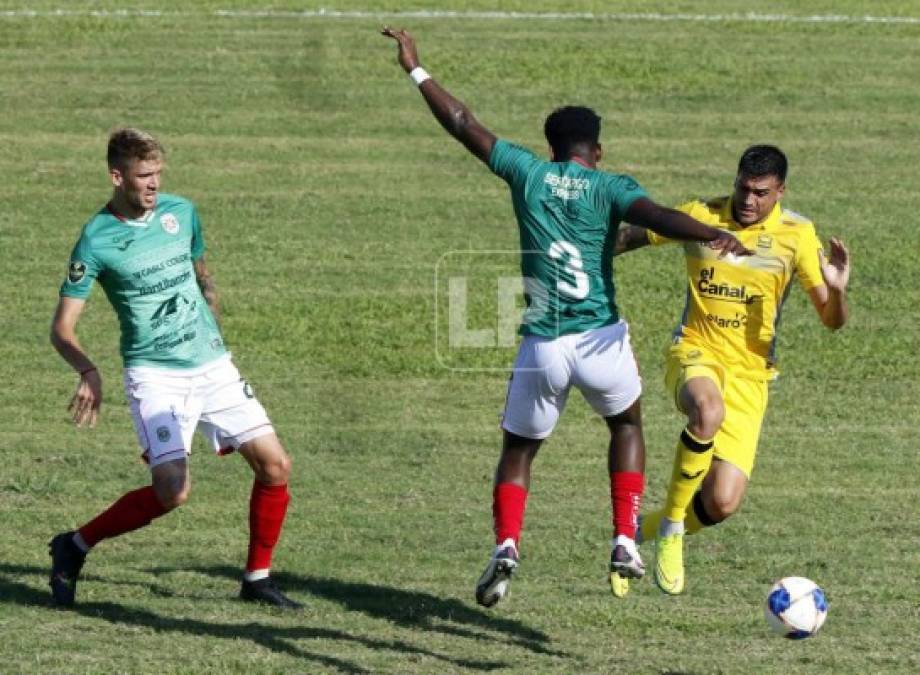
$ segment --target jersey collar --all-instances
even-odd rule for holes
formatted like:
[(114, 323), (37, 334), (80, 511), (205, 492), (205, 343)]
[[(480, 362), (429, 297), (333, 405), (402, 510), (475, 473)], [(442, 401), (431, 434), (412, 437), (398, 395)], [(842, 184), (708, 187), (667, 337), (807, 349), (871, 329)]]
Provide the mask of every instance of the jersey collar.
[(129, 219), (115, 209), (110, 201), (105, 207), (108, 212), (123, 224), (132, 227), (146, 227), (153, 217), (155, 209), (151, 209), (138, 219)]

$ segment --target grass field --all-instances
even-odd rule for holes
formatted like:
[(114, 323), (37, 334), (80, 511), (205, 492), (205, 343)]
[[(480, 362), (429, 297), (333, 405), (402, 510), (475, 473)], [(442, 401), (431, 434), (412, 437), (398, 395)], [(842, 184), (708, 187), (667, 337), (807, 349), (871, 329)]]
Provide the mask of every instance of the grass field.
[[(0, 2), (0, 267), (6, 271), (0, 350), (0, 672), (411, 672), (862, 673), (919, 671), (920, 533), (917, 493), (920, 267), (918, 238), (920, 3), (843, 0), (759, 2), (760, 14), (914, 17), (913, 23), (753, 21), (741, 0), (629, 2), (330, 1), (339, 10), (493, 9), (553, 12), (729, 14), (721, 19), (463, 17), (403, 19), (418, 37), (423, 64), (499, 135), (543, 151), (542, 120), (555, 106), (575, 101), (593, 106), (604, 116), (605, 168), (631, 173), (663, 203), (729, 191), (738, 154), (751, 142), (777, 142), (792, 161), (786, 205), (815, 219), (821, 236), (841, 235), (852, 250), (851, 323), (839, 335), (826, 332), (798, 288), (784, 313), (780, 344), (782, 378), (775, 384), (749, 497), (737, 518), (688, 542), (686, 595), (666, 598), (649, 580), (635, 585), (627, 601), (614, 601), (606, 585), (609, 515), (604, 426), (577, 395), (537, 463), (523, 543), (523, 564), (509, 600), (491, 612), (476, 607), (471, 590), (491, 548), (491, 477), (500, 439), (497, 426), (514, 347), (452, 351), (437, 329), (445, 321), (434, 274), (465, 263), (474, 277), (470, 324), (495, 325), (488, 267), (513, 270), (517, 235), (505, 186), (443, 133), (395, 63), (395, 48), (375, 31), (396, 17), (250, 16), (245, 9), (316, 10), (320, 4), (153, 0), (129, 5), (159, 15), (91, 15), (120, 2)], [(142, 531), (102, 544), (87, 562), (75, 612), (59, 612), (48, 605), (46, 542), (54, 532), (79, 525), (125, 491), (146, 482), (121, 388), (115, 317), (97, 289), (80, 323), (81, 340), (102, 369), (107, 396), (98, 428), (74, 430), (64, 410), (77, 380), (48, 344), (47, 329), (72, 244), (82, 224), (108, 197), (103, 148), (108, 131), (126, 123), (160, 134), (170, 154), (165, 188), (195, 199), (203, 218), (211, 268), (222, 293), (224, 335), (295, 459), (292, 506), (275, 562), (280, 581), (309, 608), (302, 616), (279, 614), (236, 601), (251, 475), (239, 458), (216, 459), (201, 445), (192, 457), (194, 493), (188, 505)], [(619, 295), (643, 369), (650, 508), (661, 502), (680, 420), (664, 396), (662, 353), (682, 303), (682, 264), (678, 250), (641, 251), (616, 262)], [(772, 580), (796, 573), (823, 584), (831, 602), (828, 622), (817, 639), (791, 644), (768, 633), (761, 606)]]

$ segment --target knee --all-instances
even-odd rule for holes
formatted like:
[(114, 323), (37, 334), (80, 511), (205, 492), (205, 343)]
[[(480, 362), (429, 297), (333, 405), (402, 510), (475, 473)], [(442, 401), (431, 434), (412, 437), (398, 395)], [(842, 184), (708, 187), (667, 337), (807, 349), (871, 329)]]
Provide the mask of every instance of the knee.
[(689, 417), (688, 429), (696, 437), (702, 439), (712, 439), (716, 434), (722, 423), (725, 414), (723, 401), (718, 397), (707, 397), (695, 401), (694, 408)]
[(160, 486), (154, 485), (154, 490), (158, 500), (162, 506), (167, 511), (171, 511), (183, 505), (188, 501), (190, 494), (190, 487), (187, 483), (180, 486)]
[(282, 452), (261, 466), (257, 476), (258, 480), (263, 483), (270, 485), (277, 485), (286, 484), (289, 480), (292, 462), (290, 457), (286, 452)]
[(708, 496), (709, 498), (705, 500), (707, 513), (712, 520), (716, 522), (722, 522), (734, 514), (740, 506), (742, 499), (742, 494), (736, 494), (725, 492), (716, 492)]

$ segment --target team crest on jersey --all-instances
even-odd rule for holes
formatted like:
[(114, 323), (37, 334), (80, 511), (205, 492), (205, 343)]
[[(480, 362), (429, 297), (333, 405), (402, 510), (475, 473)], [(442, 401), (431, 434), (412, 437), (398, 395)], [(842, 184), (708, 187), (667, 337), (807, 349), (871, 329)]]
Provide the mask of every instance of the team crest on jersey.
[(765, 235), (760, 235), (757, 240), (757, 248), (762, 249), (769, 250), (772, 246), (773, 240), (771, 236)]
[(177, 234), (179, 230), (179, 223), (175, 216), (169, 212), (160, 216), (160, 223), (164, 230), (165, 231), (170, 234)]
[(84, 278), (86, 270), (86, 265), (79, 261), (71, 261), (68, 270), (68, 278), (70, 282), (75, 284), (80, 282)]

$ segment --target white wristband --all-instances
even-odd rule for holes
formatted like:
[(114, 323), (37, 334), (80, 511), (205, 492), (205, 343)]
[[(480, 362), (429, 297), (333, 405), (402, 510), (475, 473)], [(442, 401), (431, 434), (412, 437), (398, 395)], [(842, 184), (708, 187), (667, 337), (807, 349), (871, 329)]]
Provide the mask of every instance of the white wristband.
[(417, 86), (419, 86), (425, 81), (432, 78), (422, 67), (418, 66), (409, 73), (409, 77), (414, 81)]

